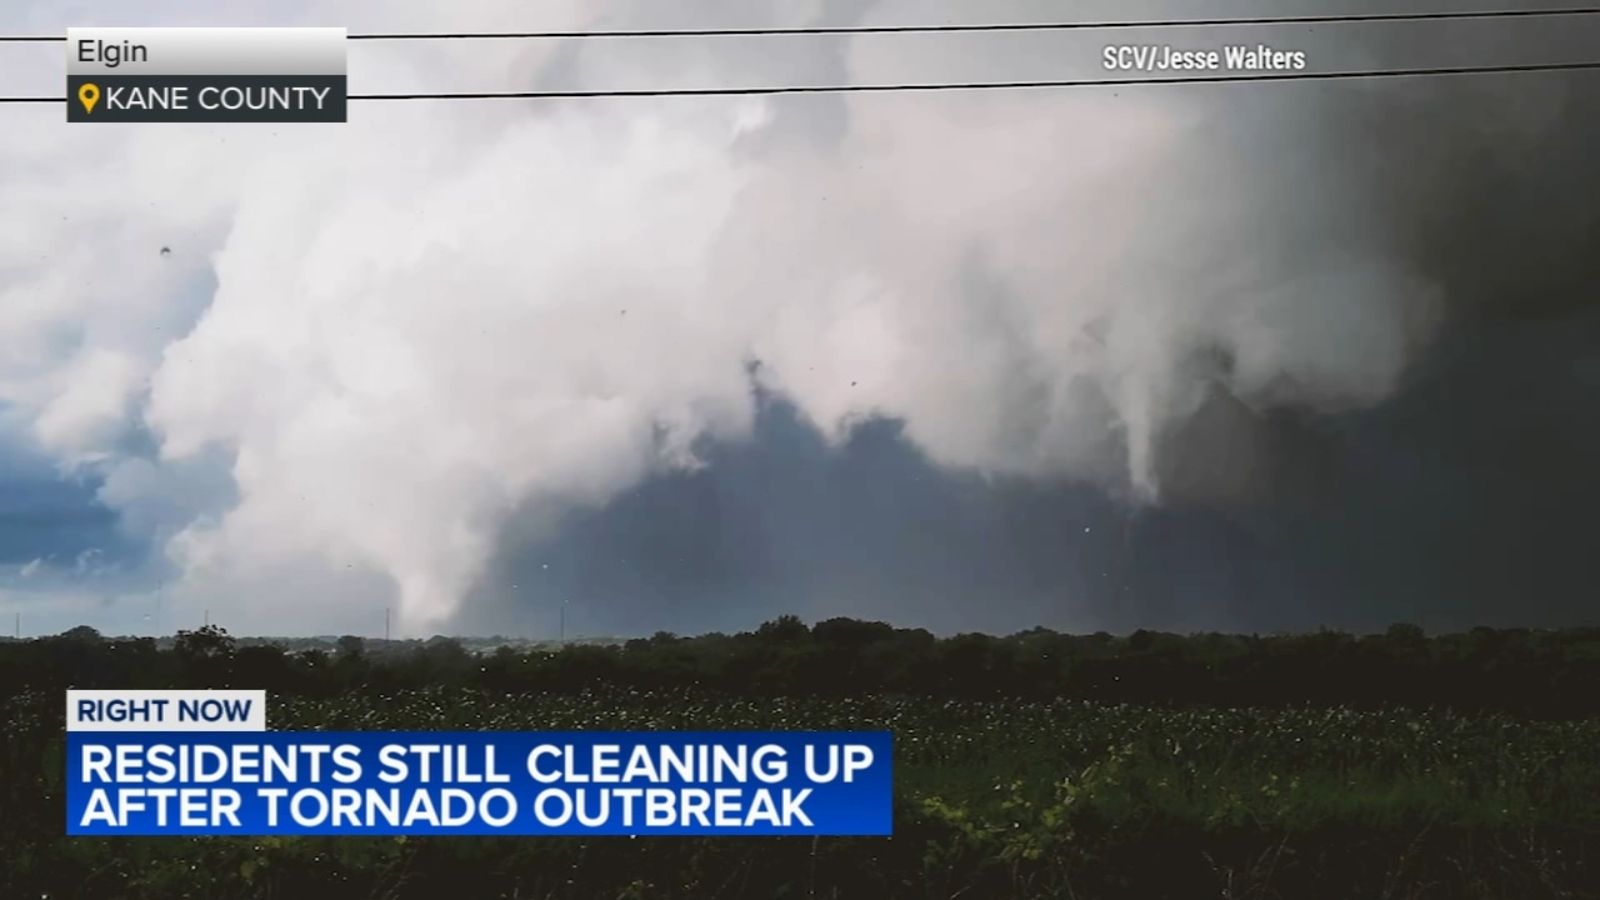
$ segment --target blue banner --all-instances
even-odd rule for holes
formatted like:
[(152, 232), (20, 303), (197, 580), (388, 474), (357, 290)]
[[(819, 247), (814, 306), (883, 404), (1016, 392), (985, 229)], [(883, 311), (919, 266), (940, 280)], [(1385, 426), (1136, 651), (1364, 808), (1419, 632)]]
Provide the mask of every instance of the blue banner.
[(892, 834), (892, 740), (889, 732), (565, 732), (531, 733), (397, 732), (73, 732), (68, 734), (67, 831), (68, 835), (886, 835)]

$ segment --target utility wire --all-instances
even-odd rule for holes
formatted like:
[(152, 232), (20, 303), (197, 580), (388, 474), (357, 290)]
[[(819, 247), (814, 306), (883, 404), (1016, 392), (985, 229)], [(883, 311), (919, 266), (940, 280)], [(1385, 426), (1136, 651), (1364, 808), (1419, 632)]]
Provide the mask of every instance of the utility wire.
[[(1178, 85), (1303, 81), (1317, 81), (1600, 70), (1600, 59), (1582, 62), (1468, 67), (1445, 67), (1312, 73), (1219, 74), (1162, 78), (1140, 77), (992, 82), (909, 83), (848, 85), (810, 85), (619, 90), (582, 90), (363, 94), (347, 95), (349, 101), (481, 100), (506, 99), (572, 99), (849, 93), (925, 92), (1092, 87)], [(67, 102), (65, 97), (17, 97), (0, 97), (0, 103), (38, 104)]]
[(732, 36), (774, 36), (1058, 31), (1198, 27), (1292, 25), (1519, 18), (1600, 15), (1600, 7), (1418, 13), (1389, 13), (1268, 17), (1155, 20), (919, 25), (814, 26), (779, 28), (717, 28), (499, 32), (385, 33), (347, 35), (349, 40), (432, 40), (707, 37)]
[[(694, 37), (1009, 32), (1241, 26), (1334, 24), (1384, 22), (1470, 20), (1586, 16), (1600, 14), (1600, 7), (1587, 7), (1503, 10), (1242, 17), (1231, 18), (968, 24), (765, 27), (491, 32), (464, 31), (460, 32), (376, 33), (346, 35), (349, 40), (395, 41), (404, 40), (564, 39), (646, 38)], [(65, 35), (0, 35), (0, 42), (64, 42)]]
[(991, 82), (915, 83), (846, 85), (570, 91), (529, 91), (383, 94), (355, 94), (347, 96), (350, 101), (621, 98), (636, 97), (774, 95), (788, 94), (922, 92), (1120, 86), (1340, 80), (1484, 74), (1600, 70), (1600, 60), (1582, 62), (1473, 67), (1443, 67), (1395, 70), (1373, 70), (1319, 73), (1224, 74), (1165, 78), (1129, 78)]

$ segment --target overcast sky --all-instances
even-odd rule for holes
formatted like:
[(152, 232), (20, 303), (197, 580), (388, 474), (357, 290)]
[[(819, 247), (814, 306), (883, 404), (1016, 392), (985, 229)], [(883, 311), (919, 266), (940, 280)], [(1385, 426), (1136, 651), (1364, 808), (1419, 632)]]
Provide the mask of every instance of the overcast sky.
[[(348, 124), (323, 126), (67, 126), (58, 106), (0, 106), (0, 623), (34, 635), (87, 623), (108, 632), (163, 633), (210, 618), (238, 633), (380, 633), (389, 607), (401, 633), (554, 633), (619, 634), (747, 628), (781, 613), (874, 618), (941, 631), (1354, 628), (1596, 624), (1600, 452), (1600, 75), (1590, 72), (1330, 82), (783, 97), (354, 104)], [(1312, 71), (1582, 61), (1600, 47), (1600, 16), (1575, 19), (959, 35), (352, 44), (352, 93), (1096, 78), (1108, 42), (1303, 49)], [(0, 7), (0, 32), (49, 34), (80, 25), (315, 24), (370, 31), (837, 25), (1396, 11), (1395, 3), (707, 2), (75, 2), (19, 1)], [(61, 93), (61, 45), (0, 45), (0, 82), (10, 94)]]

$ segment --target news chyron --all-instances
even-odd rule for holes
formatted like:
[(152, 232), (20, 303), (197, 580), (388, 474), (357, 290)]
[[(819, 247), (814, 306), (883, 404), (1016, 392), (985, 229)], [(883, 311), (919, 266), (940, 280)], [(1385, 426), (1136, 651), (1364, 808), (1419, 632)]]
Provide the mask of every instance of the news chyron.
[(123, 836), (424, 835), (732, 835), (887, 836), (892, 834), (892, 735), (888, 732), (392, 732), (270, 731), (264, 690), (68, 690), (67, 695), (67, 835)]
[(185, 122), (341, 123), (347, 121), (347, 70), (346, 31), (341, 28), (71, 28), (67, 34), (67, 121), (72, 123)]

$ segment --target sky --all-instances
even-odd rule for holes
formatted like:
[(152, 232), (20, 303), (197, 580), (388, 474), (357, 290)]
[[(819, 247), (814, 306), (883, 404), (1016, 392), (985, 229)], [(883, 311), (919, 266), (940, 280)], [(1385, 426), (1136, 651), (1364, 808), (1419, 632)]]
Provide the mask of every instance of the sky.
[[(242, 634), (382, 634), (388, 609), (396, 634), (618, 635), (745, 629), (784, 613), (878, 619), (937, 632), (1374, 629), (1405, 620), (1433, 629), (1596, 624), (1600, 434), (1600, 75), (1592, 71), (1245, 85), (1135, 86), (947, 93), (355, 104), (345, 125), (67, 126), (57, 106), (0, 106), (0, 625), (39, 635), (86, 623), (108, 633), (163, 633), (209, 620)], [(1600, 18), (979, 34), (351, 43), (351, 93), (1098, 78), (1107, 43), (1304, 50), (1311, 71), (1582, 61), (1600, 45)], [(50, 34), (81, 25), (339, 25), (356, 32), (724, 27), (1130, 19), (1196, 14), (1194, 4), (814, 0), (810, 2), (140, 2), (19, 0), (0, 9), (0, 32)], [(0, 80), (13, 95), (60, 93), (60, 45), (0, 44)], [(1208, 17), (1396, 11), (1394, 3), (1217, 2)]]

